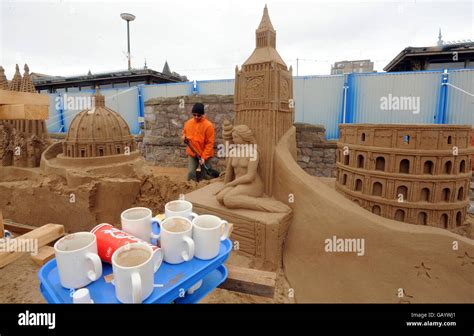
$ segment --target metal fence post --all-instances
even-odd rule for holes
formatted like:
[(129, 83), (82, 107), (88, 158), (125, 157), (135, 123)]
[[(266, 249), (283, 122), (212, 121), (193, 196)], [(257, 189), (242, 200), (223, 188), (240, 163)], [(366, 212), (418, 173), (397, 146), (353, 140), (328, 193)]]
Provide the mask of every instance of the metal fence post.
[(353, 73), (348, 73), (347, 76), (346, 92), (345, 105), (345, 114), (343, 117), (343, 123), (353, 123), (354, 121), (354, 92)]
[(143, 88), (143, 84), (137, 86), (138, 100), (138, 122), (141, 127), (144, 122), (144, 107)]
[(449, 74), (447, 69), (445, 69), (442, 75), (441, 85), (439, 97), (437, 105), (437, 109), (436, 113), (434, 117), (436, 125), (437, 124), (446, 124), (447, 122), (447, 117), (446, 113), (447, 101), (448, 85), (447, 85), (449, 78)]
[(193, 94), (198, 95), (199, 95), (199, 82), (195, 80), (193, 82)]
[(59, 107), (58, 111), (60, 122), (60, 127), (59, 132), (66, 132), (65, 126), (64, 111), (64, 102), (62, 93), (60, 93), (58, 94), (59, 100)]

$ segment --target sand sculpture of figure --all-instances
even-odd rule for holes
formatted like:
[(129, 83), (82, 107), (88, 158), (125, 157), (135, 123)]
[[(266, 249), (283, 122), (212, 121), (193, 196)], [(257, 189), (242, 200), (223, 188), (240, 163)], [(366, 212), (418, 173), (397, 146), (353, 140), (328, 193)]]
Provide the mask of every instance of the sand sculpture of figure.
[(14, 128), (12, 132), (13, 144), (13, 165), (18, 167), (22, 167), (26, 166), (27, 150), (27, 146), (24, 134), (20, 132), (19, 132), (15, 129)]
[(238, 125), (234, 127), (226, 120), (223, 127), (224, 139), (238, 146), (243, 144), (247, 149), (252, 145), (255, 149), (255, 155), (232, 157), (228, 158), (226, 168), (224, 184), (221, 190), (215, 194), (219, 203), (230, 209), (248, 209), (271, 212), (288, 212), (292, 210), (289, 207), (282, 203), (273, 199), (264, 197), (264, 185), (259, 173), (258, 168), (259, 161), (256, 141), (253, 133), (247, 125)]
[(26, 141), (27, 153), (27, 165), (29, 168), (33, 168), (39, 166), (39, 161), (41, 154), (43, 151), (45, 142), (42, 139), (35, 135), (31, 135)]
[(12, 147), (10, 139), (10, 134), (9, 130), (4, 124), (0, 124), (0, 166), (7, 166), (12, 164)]

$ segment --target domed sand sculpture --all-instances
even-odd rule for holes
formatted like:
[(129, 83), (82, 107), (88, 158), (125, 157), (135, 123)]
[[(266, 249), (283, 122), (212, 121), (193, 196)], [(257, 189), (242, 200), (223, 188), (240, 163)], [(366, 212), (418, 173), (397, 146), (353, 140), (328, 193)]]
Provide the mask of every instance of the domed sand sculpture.
[(129, 154), (135, 150), (135, 144), (129, 128), (125, 120), (116, 112), (105, 106), (105, 98), (97, 89), (94, 99), (94, 107), (90, 110), (85, 110), (76, 115), (70, 126), (65, 140), (63, 143), (63, 155), (68, 158), (89, 158), (125, 154)]
[(54, 173), (64, 177), (74, 175), (81, 176), (90, 173), (94, 175), (104, 173), (112, 176), (116, 173), (136, 175), (133, 172), (144, 167), (144, 162), (137, 148), (126, 121), (116, 112), (105, 106), (105, 99), (97, 87), (93, 100), (92, 108), (81, 111), (73, 118), (64, 142), (54, 144), (45, 151), (42, 160), (42, 170), (47, 173)]
[[(397, 303), (444, 302), (474, 302), (474, 241), (437, 227), (409, 224), (381, 217), (362, 208), (317, 178), (307, 174), (296, 164), (296, 143), (293, 111), (289, 102), (292, 98), (292, 76), (276, 50), (276, 35), (265, 7), (263, 17), (257, 32), (255, 51), (236, 74), (235, 89), (236, 128), (247, 134), (247, 128), (237, 125), (246, 125), (255, 137), (259, 155), (258, 167), (229, 158), (225, 181), (216, 182), (186, 195), (186, 199), (193, 202), (196, 212), (214, 214), (234, 223), (233, 240), (238, 243), (240, 252), (253, 257), (255, 267), (274, 270), (282, 266), (297, 302), (388, 302)], [(274, 212), (265, 206), (257, 210), (259, 201), (288, 206), (292, 211)], [(253, 183), (259, 185), (258, 173), (262, 182), (264, 194), (252, 192), (257, 189), (249, 186)], [(240, 192), (233, 198), (231, 192), (240, 186)], [(466, 171), (470, 171), (470, 162), (466, 161)], [(229, 170), (236, 175), (227, 176)]]

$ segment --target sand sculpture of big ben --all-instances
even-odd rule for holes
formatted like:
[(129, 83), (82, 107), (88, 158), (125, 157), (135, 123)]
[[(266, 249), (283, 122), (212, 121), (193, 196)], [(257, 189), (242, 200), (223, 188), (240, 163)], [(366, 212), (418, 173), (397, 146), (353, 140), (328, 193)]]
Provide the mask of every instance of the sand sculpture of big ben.
[(256, 138), (260, 157), (259, 166), (259, 172), (265, 186), (265, 192), (268, 196), (272, 195), (274, 148), (285, 132), (294, 124), (294, 112), (292, 68), (288, 68), (276, 50), (276, 33), (270, 20), (267, 7), (265, 6), (263, 16), (256, 33), (256, 47), (251, 56), (245, 61), (240, 70), (236, 66), (236, 74), (234, 100), (236, 117), (235, 125), (243, 124), (249, 126)]

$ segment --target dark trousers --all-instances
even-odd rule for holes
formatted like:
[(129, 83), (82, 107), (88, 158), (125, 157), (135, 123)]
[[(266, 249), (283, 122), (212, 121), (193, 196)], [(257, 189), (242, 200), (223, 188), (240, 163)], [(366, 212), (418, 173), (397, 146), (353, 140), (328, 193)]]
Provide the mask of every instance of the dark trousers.
[[(199, 166), (199, 162), (197, 158), (189, 156), (188, 163), (188, 175), (187, 177), (188, 181), (191, 180), (196, 180), (194, 181), (205, 179), (207, 180), (213, 178), (207, 174), (204, 168), (205, 167), (201, 167), (201, 171), (197, 177), (196, 174), (196, 170)], [(205, 163), (208, 168), (211, 168), (210, 159), (210, 158), (206, 160), (205, 159)]]

